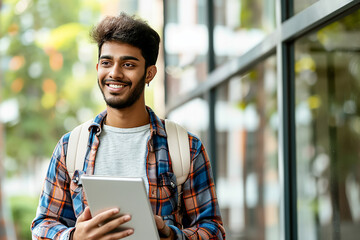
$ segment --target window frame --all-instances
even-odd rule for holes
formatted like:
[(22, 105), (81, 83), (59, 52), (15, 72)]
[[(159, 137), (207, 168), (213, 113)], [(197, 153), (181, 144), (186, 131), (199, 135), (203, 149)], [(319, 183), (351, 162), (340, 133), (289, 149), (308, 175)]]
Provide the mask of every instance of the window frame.
[[(209, 134), (210, 138), (209, 149), (214, 149), (214, 142), (216, 138), (215, 133), (215, 111), (214, 105), (216, 101), (215, 89), (220, 85), (230, 80), (233, 76), (245, 73), (258, 63), (276, 53), (277, 57), (277, 73), (278, 79), (277, 84), (279, 123), (278, 152), (279, 156), (278, 164), (279, 168), (279, 177), (281, 198), (280, 221), (280, 227), (281, 239), (298, 239), (297, 212), (296, 152), (295, 111), (294, 60), (294, 42), (298, 39), (307, 34), (315, 31), (355, 11), (360, 8), (360, 0), (339, 0), (335, 1), (327, 0), (320, 0), (296, 14), (294, 14), (294, 5), (293, 0), (276, 0), (276, 19), (277, 25), (275, 30), (264, 38), (261, 42), (242, 55), (234, 59), (227, 62), (220, 67), (214, 68), (213, 34), (214, 26), (213, 20), (214, 10), (214, 0), (207, 0), (207, 7), (209, 35), (209, 42), (208, 63), (210, 72), (206, 81), (200, 84), (197, 88), (174, 99), (167, 99), (165, 106), (165, 110), (166, 116), (180, 106), (198, 97), (204, 96), (208, 96), (209, 108), (214, 110), (209, 112), (209, 121), (210, 119)], [(212, 172), (216, 173), (216, 152), (210, 154), (214, 168)], [(166, 25), (166, 16), (163, 24)]]

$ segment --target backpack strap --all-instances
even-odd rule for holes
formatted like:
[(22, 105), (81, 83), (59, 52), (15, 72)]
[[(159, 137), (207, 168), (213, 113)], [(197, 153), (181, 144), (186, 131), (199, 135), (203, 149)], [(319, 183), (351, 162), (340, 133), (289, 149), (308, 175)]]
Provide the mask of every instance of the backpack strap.
[(165, 119), (165, 127), (167, 134), (167, 139), (170, 156), (172, 160), (172, 168), (177, 180), (178, 194), (182, 194), (182, 185), (186, 180), (189, 174), (190, 170), (190, 165), (191, 161), (190, 156), (190, 151), (188, 135), (188, 131), (178, 124), (170, 120)]
[[(172, 168), (177, 180), (178, 192), (180, 195), (182, 190), (181, 186), (186, 180), (189, 174), (190, 170), (190, 165), (191, 161), (190, 156), (190, 150), (187, 130), (178, 124), (170, 120), (165, 119), (165, 127), (167, 134), (167, 138), (170, 156), (172, 160)], [(94, 120), (90, 120), (76, 127), (70, 134), (68, 145), (66, 161), (66, 165), (69, 175), (71, 179), (76, 169), (82, 169), (87, 149), (87, 145), (89, 136), (88, 128)]]
[(92, 119), (76, 127), (70, 134), (68, 145), (66, 160), (66, 164), (67, 170), (71, 179), (76, 169), (82, 169), (83, 167), (85, 157), (87, 149), (87, 147), (89, 136), (89, 131), (88, 129), (93, 121)]

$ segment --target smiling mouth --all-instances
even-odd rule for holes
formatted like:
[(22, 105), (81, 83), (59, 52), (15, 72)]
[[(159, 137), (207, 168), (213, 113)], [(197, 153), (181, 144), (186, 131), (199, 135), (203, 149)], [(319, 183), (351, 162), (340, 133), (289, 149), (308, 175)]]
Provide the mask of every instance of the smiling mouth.
[(105, 84), (111, 88), (118, 89), (124, 88), (126, 86), (124, 85), (110, 84)]
[(131, 84), (130, 82), (120, 81), (108, 80), (104, 80), (103, 83), (106, 87), (107, 86), (110, 91), (119, 91), (125, 88), (126, 87), (130, 86)]

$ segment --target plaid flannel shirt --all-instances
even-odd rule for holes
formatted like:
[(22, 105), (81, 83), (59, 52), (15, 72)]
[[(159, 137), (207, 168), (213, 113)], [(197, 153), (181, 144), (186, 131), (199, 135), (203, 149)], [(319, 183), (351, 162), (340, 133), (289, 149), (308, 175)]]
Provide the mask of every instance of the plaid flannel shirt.
[[(174, 231), (178, 239), (226, 239), (216, 195), (209, 159), (201, 141), (193, 135), (189, 134), (191, 161), (190, 173), (182, 188), (183, 192), (178, 199), (176, 183), (176, 177), (173, 173), (167, 143), (166, 133), (164, 129), (164, 121), (159, 119), (151, 109), (147, 107), (150, 117), (150, 138), (147, 144), (146, 161), (146, 168), (149, 185), (149, 199), (154, 214), (162, 216), (165, 221)], [(87, 153), (85, 159), (83, 169), (76, 170), (71, 180), (66, 168), (66, 159), (67, 149), (70, 133), (65, 134), (58, 143), (52, 155), (40, 198), (36, 216), (31, 227), (33, 239), (69, 239), (70, 233), (74, 229), (77, 217), (82, 213), (87, 205), (87, 201), (80, 181), (81, 175), (86, 174), (90, 175), (94, 174), (95, 158), (99, 143), (99, 137), (106, 110), (96, 117), (89, 128), (90, 134)], [(180, 210), (177, 201), (181, 201)]]

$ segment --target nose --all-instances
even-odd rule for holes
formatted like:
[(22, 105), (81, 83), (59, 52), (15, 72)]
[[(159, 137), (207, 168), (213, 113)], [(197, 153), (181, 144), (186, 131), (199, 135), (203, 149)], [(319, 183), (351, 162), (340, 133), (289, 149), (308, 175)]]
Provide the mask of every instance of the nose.
[(117, 65), (119, 64), (114, 64), (109, 73), (109, 77), (115, 79), (119, 79), (123, 78), (123, 73), (120, 67), (120, 66)]

